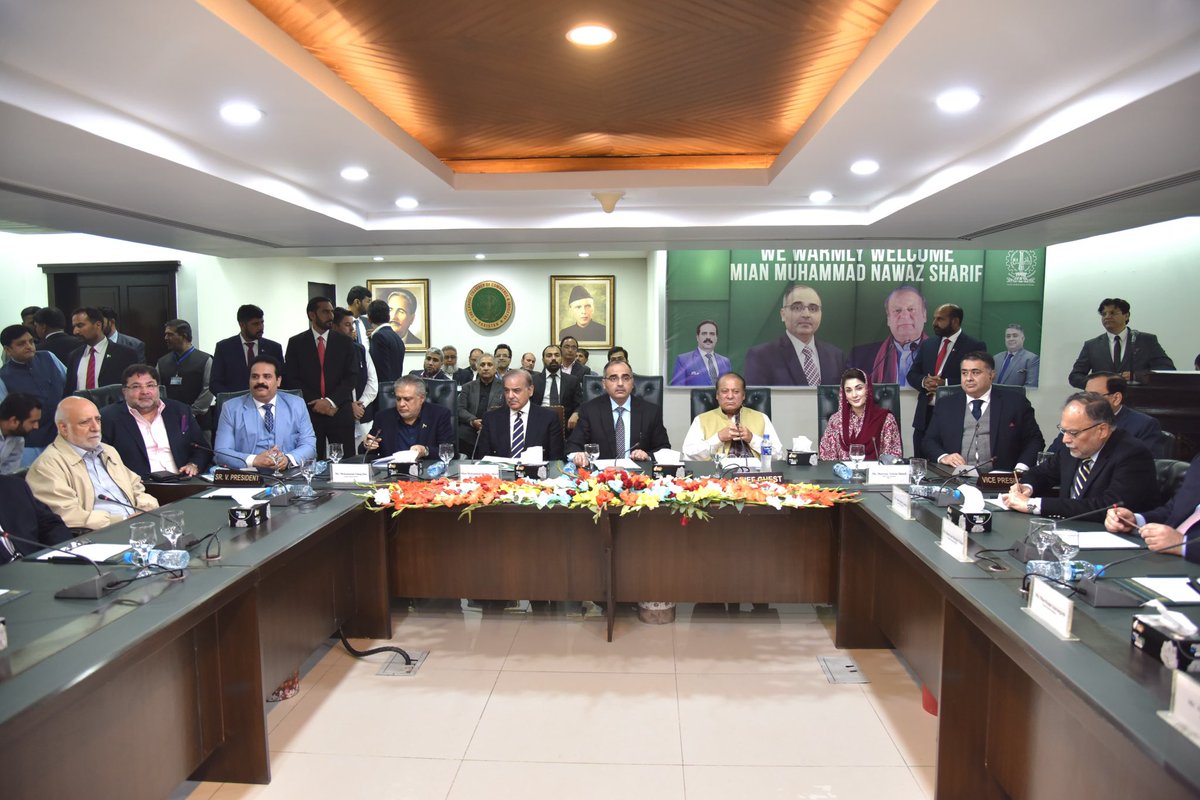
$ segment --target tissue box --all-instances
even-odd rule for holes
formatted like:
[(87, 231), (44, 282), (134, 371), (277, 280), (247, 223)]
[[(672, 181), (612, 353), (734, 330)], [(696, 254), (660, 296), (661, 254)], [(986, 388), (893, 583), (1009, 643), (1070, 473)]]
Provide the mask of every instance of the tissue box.
[(270, 518), (269, 503), (260, 503), (249, 506), (229, 508), (229, 527), (241, 528), (256, 527), (264, 523)]
[(947, 515), (953, 524), (960, 526), (969, 533), (977, 533), (992, 532), (992, 516), (990, 511), (964, 513), (960, 506), (947, 506)]
[(389, 478), (404, 476), (419, 477), (420, 466), (419, 462), (403, 463), (389, 462), (387, 465), (387, 473)]
[(789, 466), (816, 466), (818, 462), (818, 452), (802, 451), (789, 449), (787, 452), (787, 462)]
[(1135, 615), (1132, 620), (1131, 642), (1133, 646), (1141, 650), (1170, 669), (1177, 669), (1192, 673), (1200, 672), (1200, 663), (1197, 659), (1200, 654), (1200, 633), (1189, 637), (1155, 627), (1150, 615)]
[(685, 468), (683, 464), (661, 464), (655, 463), (652, 468), (653, 475), (657, 478), (666, 476), (671, 477), (681, 478), (685, 476)]
[(517, 464), (516, 469), (517, 475), (528, 479), (542, 480), (547, 478), (547, 466), (544, 464)]

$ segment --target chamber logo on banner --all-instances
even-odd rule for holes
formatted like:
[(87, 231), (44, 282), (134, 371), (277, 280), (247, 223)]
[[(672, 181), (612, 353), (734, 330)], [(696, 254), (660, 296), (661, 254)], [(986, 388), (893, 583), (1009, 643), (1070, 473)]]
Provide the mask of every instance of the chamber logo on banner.
[(1036, 284), (1038, 273), (1038, 250), (1010, 250), (1007, 255), (1006, 261), (1007, 269), (1007, 284), (1011, 286), (1032, 286)]

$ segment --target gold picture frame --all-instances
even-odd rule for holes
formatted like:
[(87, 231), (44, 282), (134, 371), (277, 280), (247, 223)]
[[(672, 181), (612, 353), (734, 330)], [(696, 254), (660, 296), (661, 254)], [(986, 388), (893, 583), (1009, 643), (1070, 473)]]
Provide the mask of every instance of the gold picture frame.
[(388, 302), (391, 314), (390, 324), (404, 342), (407, 352), (424, 351), (431, 346), (429, 303), (430, 296), (428, 279), (371, 279), (366, 282), (372, 300), (378, 299)]
[(551, 323), (551, 341), (558, 343), (567, 336), (574, 336), (581, 347), (607, 349), (613, 347), (615, 332), (615, 276), (583, 276), (551, 275), (550, 279)]

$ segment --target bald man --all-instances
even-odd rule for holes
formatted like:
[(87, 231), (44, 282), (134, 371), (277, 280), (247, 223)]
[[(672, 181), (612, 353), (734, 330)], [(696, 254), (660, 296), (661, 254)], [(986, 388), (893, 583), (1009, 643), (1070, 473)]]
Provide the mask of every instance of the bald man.
[(35, 497), (57, 514), (68, 527), (98, 529), (118, 522), (139, 512), (158, 508), (158, 502), (147, 493), (138, 475), (125, 466), (114, 448), (101, 442), (101, 418), (97, 407), (85, 398), (71, 396), (64, 399), (57, 408), (54, 419), (59, 435), (34, 462), (28, 471), (27, 481)]

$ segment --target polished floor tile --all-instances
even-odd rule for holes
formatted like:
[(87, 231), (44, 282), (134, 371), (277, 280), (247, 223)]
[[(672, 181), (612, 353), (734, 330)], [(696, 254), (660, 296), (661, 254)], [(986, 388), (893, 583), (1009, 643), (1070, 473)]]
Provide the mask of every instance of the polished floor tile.
[(910, 766), (909, 769), (928, 800), (933, 800), (935, 796), (936, 770), (935, 766), (924, 767)]
[(608, 800), (684, 800), (683, 773), (681, 766), (630, 765), (626, 764), (578, 764), (510, 763), (466, 760), (462, 764), (447, 800)]
[[(461, 614), (418, 617), (414, 615), (395, 621), (392, 641), (368, 643), (372, 647), (387, 644), (398, 646), (409, 652), (425, 651), (430, 654), (420, 671), (452, 669), (497, 670), (502, 668), (515, 638), (522, 625), (522, 621), (510, 619), (485, 619), (481, 614)], [(363, 645), (355, 643), (356, 648), (363, 649)]]
[(911, 766), (933, 766), (936, 762), (937, 740), (937, 717), (927, 713), (922, 708), (920, 687), (906, 674), (879, 675), (869, 684), (863, 684), (864, 693), (899, 750), (905, 763)]
[(756, 624), (738, 622), (696, 621), (671, 626), (674, 633), (676, 670), (680, 673), (706, 674), (717, 673), (767, 673), (774, 672), (822, 674), (817, 655), (835, 655), (837, 651), (824, 626), (815, 620), (804, 621), (794, 620)]
[(272, 754), (272, 782), (267, 785), (225, 784), (212, 796), (213, 800), (328, 800), (332, 798), (387, 798), (391, 800), (428, 800), (445, 797), (451, 786), (459, 766), (458, 759), (420, 759), (277, 752)]
[(924, 800), (925, 796), (908, 769), (903, 767), (721, 767), (687, 766), (685, 770), (686, 800), (728, 800), (732, 798), (753, 798), (760, 800)]
[(528, 620), (522, 624), (503, 667), (505, 671), (554, 672), (673, 673), (675, 669), (672, 625), (644, 625), (632, 617), (617, 620), (612, 643), (607, 641), (607, 628), (604, 619), (561, 618), (541, 620)]
[(535, 672), (504, 672), (500, 675), (465, 757), (472, 760), (629, 764), (681, 764), (675, 675)]

